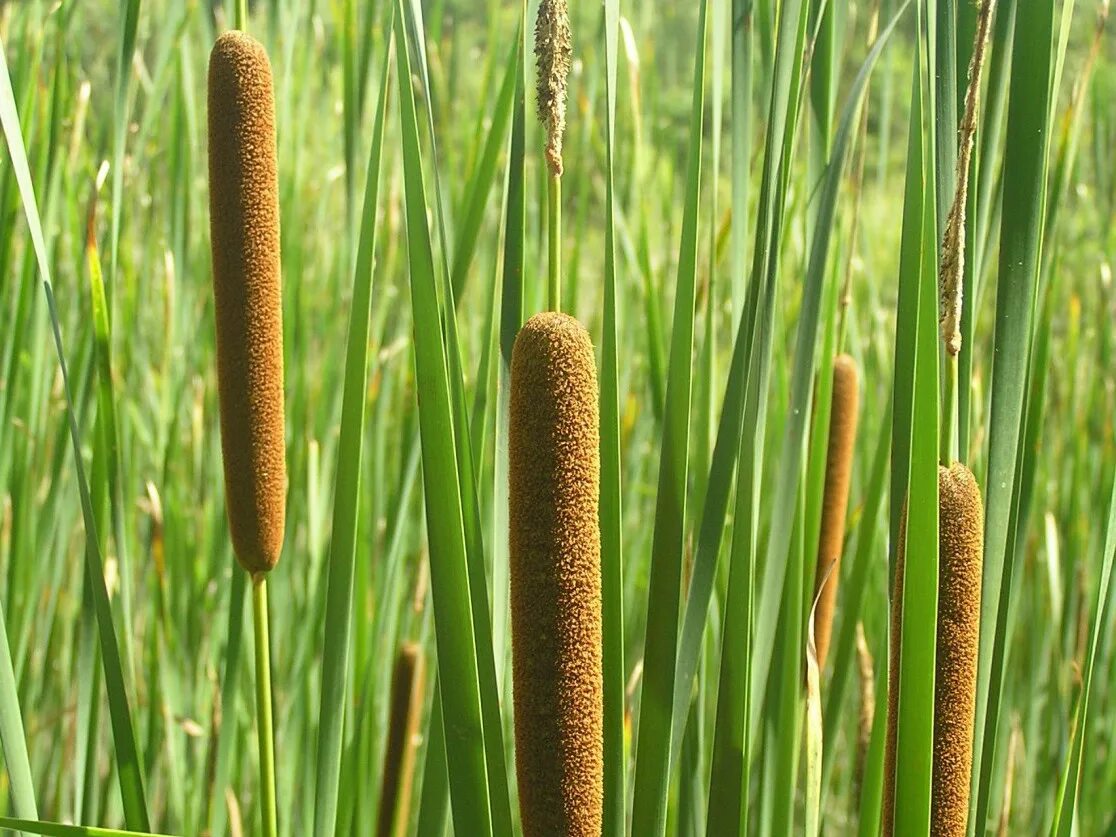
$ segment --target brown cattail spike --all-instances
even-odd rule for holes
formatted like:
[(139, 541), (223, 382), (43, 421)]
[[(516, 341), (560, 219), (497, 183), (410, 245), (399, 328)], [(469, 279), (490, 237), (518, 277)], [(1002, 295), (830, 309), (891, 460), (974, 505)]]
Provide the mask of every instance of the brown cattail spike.
[(377, 830), (377, 837), (389, 837), (406, 834), (407, 815), (409, 811), (416, 750), (414, 745), (421, 718), (424, 695), (424, 666), (421, 648), (416, 643), (406, 643), (400, 649), (395, 662), (391, 684), (391, 697), (388, 741), (384, 756)]
[(537, 108), (539, 119), (547, 130), (546, 159), (551, 176), (561, 176), (563, 169), (562, 150), (567, 98), (567, 78), (572, 64), (572, 41), (567, 0), (541, 0), (536, 21), (535, 34), (535, 47), (537, 66)]
[(522, 824), (525, 837), (601, 834), (603, 799), (603, 695), (601, 633), (600, 542), (598, 518), (599, 476), (598, 393), (593, 350), (588, 334), (574, 318), (558, 313), (542, 313), (531, 318), (517, 335), (512, 357), (509, 442), (510, 523), (510, 566), (516, 761)]
[(874, 663), (864, 632), (862, 623), (858, 621), (855, 635), (860, 696), (860, 712), (858, 722), (858, 736), (854, 769), (854, 800), (860, 800), (863, 776), (875, 717), (876, 705)]
[[(949, 469), (939, 465), (939, 583), (936, 655), (933, 782), (932, 787), (931, 836), (953, 837), (966, 834), (970, 787), (983, 551), (983, 502), (974, 476), (966, 466), (955, 462)], [(898, 673), (906, 520), (904, 509), (899, 542), (892, 607), (887, 740), (883, 818), (883, 834), (893, 834), (898, 692)]]
[(834, 360), (832, 397), (822, 514), (820, 526), (816, 571), (815, 595), (819, 595), (814, 624), (817, 658), (819, 671), (824, 670), (832, 633), (832, 626), (838, 587), (841, 555), (844, 541), (846, 516), (858, 414), (858, 373), (855, 361), (846, 354), (840, 354)]
[(950, 469), (939, 467), (940, 545), (939, 556), (939, 595), (936, 655), (933, 790), (932, 799), (932, 834), (951, 837), (966, 834), (968, 816), (980, 616), (984, 522), (982, 498), (974, 476), (966, 466), (955, 462)]
[(264, 47), (244, 33), (233, 31), (223, 34), (214, 44), (209, 63), (208, 108), (211, 243), (214, 281), (220, 415), (228, 517), (234, 550), (243, 568), (254, 574), (269, 571), (278, 561), (284, 536), (286, 475), (284, 437), (283, 362), (278, 191), (274, 105), (271, 68)]

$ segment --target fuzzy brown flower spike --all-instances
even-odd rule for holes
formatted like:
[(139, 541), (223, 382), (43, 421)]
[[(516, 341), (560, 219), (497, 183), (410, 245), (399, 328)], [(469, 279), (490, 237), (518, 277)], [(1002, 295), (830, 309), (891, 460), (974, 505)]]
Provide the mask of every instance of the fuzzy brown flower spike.
[(602, 825), (603, 791), (603, 696), (601, 626), (598, 393), (593, 349), (587, 331), (571, 316), (551, 312), (534, 315), (517, 334), (512, 357), (509, 442), (510, 534), (510, 567), (516, 764), (523, 831), (526, 837), (599, 837)]
[(219, 398), (227, 512), (235, 554), (244, 568), (254, 574), (270, 571), (279, 559), (284, 534), (286, 486), (279, 216), (275, 121), (271, 66), (263, 46), (243, 32), (229, 31), (218, 38), (210, 55), (208, 87), (208, 132), (211, 244), (215, 302)]
[[(934, 757), (931, 808), (931, 837), (960, 837), (966, 834), (969, 807), (983, 553), (983, 504), (977, 480), (966, 466), (955, 462), (949, 469), (939, 465), (939, 582), (934, 713)], [(888, 712), (882, 823), (885, 837), (894, 834), (899, 655), (901, 646), (902, 596), (905, 562), (906, 508), (901, 519), (891, 617)]]
[(981, 493), (972, 472), (959, 462), (948, 469), (939, 467), (940, 542), (939, 561), (939, 596), (936, 653), (933, 790), (932, 795), (932, 834), (936, 837), (962, 837), (966, 834), (969, 803), (981, 602), (984, 517)]
[(830, 644), (840, 573), (840, 562), (844, 541), (846, 516), (858, 417), (858, 370), (855, 362), (848, 354), (840, 354), (834, 359), (833, 383), (823, 503), (816, 570), (815, 595), (820, 593), (814, 623), (819, 671), (824, 669)]
[(562, 150), (567, 98), (567, 78), (571, 67), (572, 53), (572, 41), (567, 0), (541, 0), (535, 26), (535, 47), (537, 66), (537, 108), (539, 120), (546, 127), (547, 141), (545, 154), (550, 174), (556, 177), (563, 173)]

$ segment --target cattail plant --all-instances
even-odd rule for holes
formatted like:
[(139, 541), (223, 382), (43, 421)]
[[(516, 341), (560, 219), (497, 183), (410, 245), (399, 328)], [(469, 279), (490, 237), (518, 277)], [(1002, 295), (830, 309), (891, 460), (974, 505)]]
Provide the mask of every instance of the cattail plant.
[(384, 756), (377, 830), (378, 837), (401, 837), (406, 833), (407, 815), (410, 805), (414, 764), (416, 751), (415, 742), (421, 720), (424, 692), (424, 660), (420, 645), (409, 642), (400, 647), (392, 673), (388, 739)]
[[(931, 806), (932, 836), (941, 837), (966, 834), (968, 816), (976, 683), (983, 548), (983, 505), (977, 480), (966, 466), (955, 462), (949, 469), (939, 465), (939, 582), (934, 709), (934, 755)], [(893, 835), (899, 680), (906, 525), (904, 513), (898, 546), (891, 622), (888, 715), (883, 813), (884, 834)]]
[(819, 672), (824, 669), (831, 638), (845, 528), (845, 524), (859, 406), (858, 373), (855, 361), (848, 354), (840, 354), (834, 359), (832, 401), (829, 430), (823, 502), (816, 569), (815, 594), (819, 597), (814, 622), (816, 650)]
[(274, 102), (270, 62), (262, 45), (241, 31), (230, 31), (219, 37), (210, 54), (208, 86), (208, 124), (211, 240), (216, 321), (218, 388), (227, 513), (233, 547), (240, 565), (252, 575), (256, 658), (257, 702), (263, 820), (265, 835), (277, 833), (271, 707), (266, 576), (279, 560), (284, 534), (286, 485), (279, 215)]
[[(938, 271), (940, 335), (946, 360), (939, 438), (938, 499), (938, 591), (935, 645), (933, 753), (930, 823), (933, 837), (966, 835), (972, 765), (983, 563), (983, 501), (975, 478), (967, 466), (953, 460), (958, 449), (958, 358), (962, 343), (961, 325), (968, 180), (982, 70), (995, 0), (983, 0), (979, 5), (964, 109), (958, 131), (957, 179), (952, 204), (946, 219)], [(906, 540), (906, 508), (901, 518), (892, 603), (889, 670), (888, 716), (882, 821), (884, 835), (894, 834), (897, 742), (903, 592)]]
[(603, 700), (601, 623), (600, 538), (598, 518), (599, 470), (598, 392), (593, 350), (588, 334), (576, 320), (559, 312), (535, 314), (521, 329), (514, 344), (511, 371), (509, 448), (510, 518), (510, 564), (516, 766), (524, 835), (600, 835), (602, 824), (603, 788)]

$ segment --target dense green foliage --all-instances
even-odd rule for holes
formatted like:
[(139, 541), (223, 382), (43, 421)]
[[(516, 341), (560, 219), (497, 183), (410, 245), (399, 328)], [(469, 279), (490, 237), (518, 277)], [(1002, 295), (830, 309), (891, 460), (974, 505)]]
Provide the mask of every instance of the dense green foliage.
[[(942, 450), (971, 467), (985, 497), (985, 551), (970, 834), (1116, 834), (1116, 677), (1111, 574), (1116, 545), (1116, 288), (1116, 50), (1104, 0), (997, 0), (984, 72), (965, 219), (961, 354), (955, 366), (940, 349), (937, 276), (978, 9), (970, 0), (704, 0), (696, 3), (571, 2), (574, 49), (560, 193), (547, 180), (529, 40), (537, 3), (448, 0), (260, 0), (248, 4), (247, 28), (268, 48), (275, 76), (281, 211), (288, 481), (286, 546), (268, 584), (279, 833), (372, 835), (377, 820), (394, 656), (402, 642), (419, 641), (429, 663), (408, 835), (519, 834), (513, 743), (508, 599), (507, 446), (511, 346), (520, 323), (547, 305), (547, 264), (561, 264), (559, 307), (584, 322), (597, 348), (600, 388), (606, 834), (877, 834), (882, 802), (890, 584), (901, 528), (907, 539), (896, 796), (901, 834), (929, 828), (938, 557), (937, 466)], [(0, 163), (0, 795), (0, 825), (57, 833), (253, 834), (261, 830), (249, 581), (231, 555), (220, 458), (206, 170), (205, 86), (208, 49), (237, 13), (233, 0), (38, 0), (0, 5), (0, 112), (6, 143)], [(861, 407), (832, 647), (818, 679), (806, 678), (834, 354), (844, 350), (860, 365)], [(33, 825), (36, 820), (104, 827), (104, 831)], [(560, 253), (547, 253), (548, 228), (562, 232)], [(547, 197), (562, 199), (559, 228)]]

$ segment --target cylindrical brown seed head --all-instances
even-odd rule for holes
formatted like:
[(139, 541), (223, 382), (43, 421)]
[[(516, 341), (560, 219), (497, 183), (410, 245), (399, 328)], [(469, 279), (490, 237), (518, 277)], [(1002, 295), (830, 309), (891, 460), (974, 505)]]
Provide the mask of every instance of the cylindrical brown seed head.
[(967, 832), (980, 620), (984, 520), (981, 494), (973, 474), (966, 466), (956, 462), (948, 469), (939, 466), (940, 547), (939, 552), (939, 595), (936, 652), (933, 789), (931, 834), (935, 837), (961, 837)]
[(416, 750), (415, 741), (421, 716), (424, 696), (424, 662), (421, 649), (416, 643), (406, 643), (400, 649), (396, 658), (392, 677), (388, 740), (384, 756), (377, 830), (378, 837), (406, 834), (407, 815), (409, 811)]
[[(933, 837), (966, 834), (969, 802), (983, 550), (983, 506), (979, 488), (969, 468), (956, 462), (949, 469), (939, 465), (939, 579), (936, 654), (934, 740), (931, 831)], [(892, 606), (889, 668), (888, 713), (882, 825), (885, 837), (893, 834), (899, 673), (906, 529), (906, 507), (901, 518)]]
[(824, 491), (816, 569), (815, 596), (820, 591), (814, 622), (816, 648), (819, 671), (824, 670), (832, 633), (832, 626), (838, 586), (856, 431), (858, 416), (858, 373), (855, 361), (848, 354), (840, 354), (834, 359), (833, 382)]
[(522, 824), (525, 837), (601, 834), (603, 799), (603, 694), (601, 633), (598, 393), (593, 350), (587, 331), (572, 317), (558, 313), (542, 313), (531, 318), (520, 331), (514, 345), (511, 373), (509, 446), (510, 566), (516, 763)]
[(227, 511), (234, 551), (243, 567), (253, 574), (271, 570), (278, 561), (284, 536), (286, 475), (285, 460), (279, 218), (275, 123), (271, 68), (264, 47), (242, 32), (230, 31), (218, 38), (210, 55), (208, 89), (208, 132), (211, 242), (215, 299), (219, 397)]

